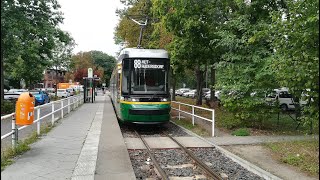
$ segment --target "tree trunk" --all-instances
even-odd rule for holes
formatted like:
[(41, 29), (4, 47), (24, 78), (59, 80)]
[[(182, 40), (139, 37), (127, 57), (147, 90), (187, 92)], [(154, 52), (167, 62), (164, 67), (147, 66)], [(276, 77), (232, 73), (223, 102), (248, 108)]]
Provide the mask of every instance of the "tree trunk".
[(215, 74), (216, 74), (216, 70), (214, 66), (212, 66), (211, 69), (211, 84), (212, 84), (211, 88), (211, 92), (210, 101), (213, 102), (217, 100), (217, 98), (215, 96), (215, 83), (216, 79)]
[(202, 105), (202, 92), (203, 82), (204, 78), (203, 77), (204, 73), (205, 72), (200, 70), (200, 66), (198, 65), (197, 64), (196, 71), (197, 87), (197, 94), (196, 99), (197, 97), (196, 104), (197, 105)]
[(4, 63), (4, 44), (2, 34), (1, 32), (1, 102), (3, 102), (4, 98), (4, 67), (3, 69)]

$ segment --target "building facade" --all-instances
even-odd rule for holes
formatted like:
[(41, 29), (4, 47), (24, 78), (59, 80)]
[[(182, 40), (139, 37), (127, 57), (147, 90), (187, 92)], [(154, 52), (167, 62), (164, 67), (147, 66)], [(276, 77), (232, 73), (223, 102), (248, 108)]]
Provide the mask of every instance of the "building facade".
[(44, 88), (54, 88), (56, 84), (61, 83), (59, 82), (64, 82), (64, 77), (67, 71), (63, 70), (47, 69), (46, 69), (44, 74), (44, 78), (43, 83)]

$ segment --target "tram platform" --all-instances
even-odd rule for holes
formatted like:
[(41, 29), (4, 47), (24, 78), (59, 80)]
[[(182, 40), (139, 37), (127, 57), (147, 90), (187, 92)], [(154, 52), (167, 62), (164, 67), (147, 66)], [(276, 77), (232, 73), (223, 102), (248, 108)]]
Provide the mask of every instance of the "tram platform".
[(41, 137), (40, 140), (31, 145), (31, 149), (27, 152), (16, 158), (13, 163), (5, 168), (1, 173), (1, 179), (8, 180), (33, 180), (70, 179), (74, 180), (79, 179), (83, 179), (87, 180), (94, 179), (136, 179), (126, 147), (110, 100), (107, 94), (97, 94), (95, 103), (85, 103), (77, 110), (71, 113), (63, 119), (59, 120), (57, 126), (52, 129), (47, 135)]

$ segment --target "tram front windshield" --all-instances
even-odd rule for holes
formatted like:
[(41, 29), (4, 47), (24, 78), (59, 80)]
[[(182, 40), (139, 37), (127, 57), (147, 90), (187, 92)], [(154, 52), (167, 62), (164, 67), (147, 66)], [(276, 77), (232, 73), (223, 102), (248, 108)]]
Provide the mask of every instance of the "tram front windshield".
[[(168, 71), (169, 59), (134, 59), (129, 63), (129, 61), (124, 63), (123, 74), (123, 81), (122, 83), (123, 93), (128, 93), (129, 87), (129, 78), (131, 82), (130, 90), (130, 94), (167, 94), (168, 90)], [(129, 77), (130, 74), (130, 79)]]

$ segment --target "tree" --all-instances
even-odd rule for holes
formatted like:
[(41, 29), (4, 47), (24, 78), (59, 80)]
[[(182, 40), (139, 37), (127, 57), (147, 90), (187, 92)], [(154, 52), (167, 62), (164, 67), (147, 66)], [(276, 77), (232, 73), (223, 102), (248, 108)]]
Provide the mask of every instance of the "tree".
[(59, 38), (60, 32), (57, 25), (62, 22), (63, 19), (59, 10), (60, 6), (56, 0), (34, 0), (28, 1), (18, 0), (16, 1), (6, 0), (1, 2), (1, 74), (1, 94), (3, 99), (3, 92), (4, 74), (9, 75), (15, 79), (19, 80), (23, 77), (26, 81), (28, 85), (41, 79), (43, 70), (48, 66), (49, 59), (52, 57), (52, 50), (55, 46), (54, 38)]
[(111, 76), (111, 75), (116, 64), (116, 60), (114, 57), (100, 51), (90, 51), (91, 54), (93, 59), (93, 63), (99, 67), (100, 67), (103, 69), (103, 73), (104, 75), (102, 78), (102, 82), (106, 83), (107, 87), (108, 86)]
[(293, 93), (297, 100), (301, 99), (303, 94), (308, 94), (308, 104), (304, 107), (301, 119), (307, 124), (315, 123), (318, 127), (319, 119), (319, 41), (319, 1), (306, 1), (298, 0), (296, 1), (287, 1), (286, 6), (282, 7), (282, 11), (273, 11), (272, 16), (273, 20), (272, 27), (270, 31), (274, 36), (273, 41), (273, 45), (275, 49), (275, 54), (270, 66), (277, 76), (277, 80), (284, 86), (288, 87), (291, 93)]
[[(80, 52), (75, 55), (72, 56), (71, 60), (70, 71), (73, 75), (74, 81), (82, 81), (83, 77), (87, 77), (87, 72), (88, 68), (92, 68), (93, 70), (94, 75), (98, 75), (102, 80), (108, 84), (112, 72), (114, 67), (115, 67), (116, 62), (115, 58), (111, 56), (100, 51), (97, 51), (93, 50), (95, 51), (84, 52)], [(71, 78), (70, 74), (66, 75)]]
[(210, 4), (214, 1), (196, 1), (192, 0), (184, 1), (174, 1), (166, 0), (162, 1), (158, 0), (155, 0), (153, 4), (153, 10), (157, 17), (162, 19), (168, 32), (172, 32), (174, 36), (174, 39), (172, 43), (173, 49), (171, 53), (175, 56), (178, 61), (185, 61), (185, 63), (180, 63), (188, 68), (193, 69), (197, 78), (197, 100), (196, 104), (201, 106), (202, 102), (202, 90), (204, 78), (204, 74), (206, 65), (209, 60), (211, 55), (210, 40), (210, 27), (208, 23), (209, 17), (209, 10)]
[(270, 67), (270, 62), (272, 61), (273, 49), (271, 42), (272, 38), (268, 32), (270, 28), (271, 21), (270, 12), (279, 10), (279, 5), (272, 1), (263, 0), (259, 1), (254, 1), (247, 3), (240, 1), (230, 1), (224, 4), (226, 19), (224, 23), (218, 26), (217, 33), (219, 37), (216, 41), (216, 46), (222, 54), (221, 58), (222, 60), (217, 66), (219, 75), (218, 86), (222, 92), (221, 99), (223, 107), (235, 114), (235, 117), (245, 123), (252, 121), (260, 121), (268, 117), (272, 111), (266, 104), (264, 100), (265, 94), (272, 89), (280, 87), (273, 70)]
[[(120, 44), (121, 43), (126, 43), (128, 48), (129, 47), (137, 47), (139, 38), (140, 30), (140, 26), (134, 22), (128, 17), (130, 17), (138, 21), (145, 21), (146, 18), (150, 18), (149, 23), (152, 17), (150, 10), (151, 6), (151, 4), (150, 0), (141, 0), (139, 1), (131, 1), (127, 4), (131, 6), (122, 10), (118, 10), (116, 13), (121, 17), (120, 21), (116, 28), (115, 32), (115, 36), (114, 38), (116, 43)], [(153, 29), (150, 23), (149, 24), (144, 30), (142, 40), (142, 44), (141, 42), (142, 47), (147, 47), (149, 40), (150, 40)]]
[[(56, 39), (55, 42), (55, 48), (54, 48), (52, 53), (52, 57), (50, 60), (50, 66), (53, 67), (56, 72), (56, 76), (58, 75), (58, 71), (61, 70), (69, 70), (70, 68), (72, 53), (73, 48), (74, 50), (75, 43), (72, 37), (67, 33), (62, 31), (60, 32), (61, 36), (61, 39)], [(71, 74), (67, 72), (67, 76), (70, 76), (66, 79), (74, 79)], [(60, 82), (55, 82), (56, 84)]]

